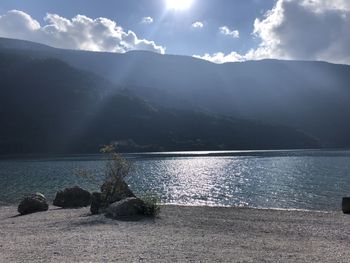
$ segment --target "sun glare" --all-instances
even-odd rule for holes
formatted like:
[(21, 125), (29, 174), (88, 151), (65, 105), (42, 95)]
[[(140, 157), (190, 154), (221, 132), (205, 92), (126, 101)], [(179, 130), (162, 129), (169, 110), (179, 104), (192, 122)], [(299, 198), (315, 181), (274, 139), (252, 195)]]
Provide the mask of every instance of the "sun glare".
[(193, 0), (166, 0), (167, 2), (167, 7), (168, 9), (177, 10), (185, 10), (190, 8), (193, 2)]

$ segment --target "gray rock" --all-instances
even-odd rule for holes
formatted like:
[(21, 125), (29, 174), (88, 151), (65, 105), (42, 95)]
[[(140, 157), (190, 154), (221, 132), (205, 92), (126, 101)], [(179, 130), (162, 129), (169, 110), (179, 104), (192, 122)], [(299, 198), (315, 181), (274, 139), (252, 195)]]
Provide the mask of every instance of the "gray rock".
[(40, 193), (36, 193), (32, 195), (32, 196), (24, 198), (20, 203), (18, 207), (18, 212), (22, 215), (38, 212), (45, 211), (47, 211), (49, 206), (44, 195)]
[(54, 200), (53, 205), (64, 208), (76, 208), (89, 206), (91, 202), (91, 193), (77, 186), (76, 186), (72, 188), (67, 188), (62, 191), (57, 192), (56, 196)]
[[(91, 197), (91, 203), (90, 210), (92, 214), (95, 214), (104, 213), (108, 206), (113, 203), (120, 201), (126, 198), (132, 197), (136, 197), (135, 196), (127, 184), (123, 179), (119, 180), (113, 184), (109, 182), (104, 183), (101, 187), (101, 192), (94, 192)], [(114, 189), (111, 187), (115, 187)]]
[(344, 214), (350, 214), (350, 197), (344, 197), (342, 200), (342, 210)]
[(145, 207), (145, 206), (144, 202), (140, 199), (134, 197), (130, 197), (114, 203), (110, 205), (109, 206), (106, 210), (106, 216), (114, 219), (118, 219), (133, 218), (139, 216), (144, 215)]
[(92, 214), (98, 214), (104, 211), (108, 206), (108, 204), (104, 201), (102, 197), (102, 193), (98, 192), (93, 192), (91, 198), (91, 203), (90, 210)]
[(120, 181), (115, 182), (115, 184), (105, 183), (101, 186), (101, 192), (104, 193), (110, 193), (113, 191), (110, 189), (112, 186), (115, 187), (113, 196), (109, 196), (109, 200), (105, 200), (110, 204), (130, 197), (135, 197), (134, 193), (131, 190), (126, 182), (122, 179), (118, 180)]

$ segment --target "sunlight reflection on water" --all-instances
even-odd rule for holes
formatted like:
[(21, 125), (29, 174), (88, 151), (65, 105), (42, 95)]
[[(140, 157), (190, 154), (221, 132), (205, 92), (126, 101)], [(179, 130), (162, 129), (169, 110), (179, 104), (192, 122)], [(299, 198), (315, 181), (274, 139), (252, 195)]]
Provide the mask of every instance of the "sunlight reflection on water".
[[(155, 194), (165, 203), (191, 205), (205, 205), (238, 206), (325, 210), (339, 210), (342, 196), (350, 195), (350, 153), (332, 155), (326, 154), (279, 155), (227, 156), (151, 157), (153, 158), (133, 157), (134, 167), (133, 172), (128, 181), (134, 191), (139, 194), (146, 192), (151, 192)], [(56, 191), (68, 186), (76, 184), (83, 186), (91, 190), (98, 190), (97, 186), (73, 175), (77, 170), (85, 170), (92, 174), (101, 175), (104, 171), (105, 161), (99, 158), (81, 157), (71, 157), (67, 158), (28, 160), (0, 160), (0, 203), (18, 201), (23, 195), (37, 191), (42, 192), (52, 200)]]

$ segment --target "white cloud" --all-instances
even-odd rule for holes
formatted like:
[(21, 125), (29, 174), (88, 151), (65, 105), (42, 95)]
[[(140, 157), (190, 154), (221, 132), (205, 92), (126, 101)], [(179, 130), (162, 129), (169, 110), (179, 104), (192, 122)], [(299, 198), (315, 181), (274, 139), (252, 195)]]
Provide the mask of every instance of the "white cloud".
[(322, 11), (327, 9), (340, 10), (350, 10), (350, 1), (346, 0), (303, 0), (301, 3), (302, 5), (313, 8), (315, 11), (322, 12)]
[(202, 56), (197, 55), (193, 55), (193, 57), (206, 60), (211, 62), (219, 64), (223, 63), (234, 62), (241, 62), (246, 60), (245, 57), (235, 52), (232, 52), (226, 55), (224, 53), (220, 52), (212, 54), (208, 54), (208, 53)]
[[(273, 8), (266, 13), (263, 19), (256, 19), (254, 23), (254, 30), (253, 35), (261, 41), (258, 47), (250, 50), (244, 54), (238, 54), (234, 52), (226, 55), (219, 52), (211, 55), (207, 54), (197, 57), (218, 63), (223, 63), (238, 58), (238, 61), (269, 58), (284, 59), (309, 60), (319, 60), (338, 63), (350, 64), (350, 0), (278, 0)], [(223, 33), (230, 30), (222, 29)]]
[(152, 24), (154, 22), (153, 18), (148, 16), (149, 17), (143, 17), (141, 21), (142, 24)]
[(197, 21), (192, 24), (192, 28), (203, 28), (204, 26), (203, 22)]
[(16, 10), (11, 10), (0, 17), (0, 37), (14, 38), (28, 40), (37, 42), (60, 48), (89, 50), (94, 51), (104, 51), (121, 53), (133, 50), (145, 50), (165, 54), (165, 48), (156, 44), (152, 41), (138, 38), (133, 31), (126, 31), (121, 27), (116, 24), (116, 22), (106, 18), (99, 18), (93, 19), (83, 15), (78, 15), (69, 20), (56, 14), (47, 14), (44, 20), (46, 25), (40, 25), (40, 23), (24, 12)]
[(259, 37), (262, 41), (258, 49), (254, 51), (255, 55), (259, 58), (270, 57), (292, 59), (313, 60), (323, 60), (338, 63), (350, 63), (350, 5), (348, 0), (338, 0), (334, 1), (326, 0), (279, 0), (274, 8), (269, 12), (263, 20), (256, 19), (254, 25), (254, 34)]
[(223, 26), (219, 28), (219, 32), (224, 35), (229, 36), (235, 38), (239, 38), (239, 31), (237, 30), (232, 30), (227, 27), (227, 26)]

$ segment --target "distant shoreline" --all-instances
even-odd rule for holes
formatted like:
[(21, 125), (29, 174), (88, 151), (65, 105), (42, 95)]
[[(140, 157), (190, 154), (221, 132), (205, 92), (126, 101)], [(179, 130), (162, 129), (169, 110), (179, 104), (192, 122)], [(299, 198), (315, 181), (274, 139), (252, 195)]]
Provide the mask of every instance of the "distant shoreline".
[(238, 208), (162, 206), (160, 218), (137, 221), (114, 221), (101, 215), (90, 217), (88, 208), (67, 210), (51, 207), (49, 211), (17, 217), (16, 206), (0, 207), (0, 232), (3, 236), (0, 240), (0, 262), (7, 262), (170, 262), (259, 262), (263, 260), (267, 262), (346, 262), (350, 255), (348, 248), (350, 241), (349, 216), (338, 212), (322, 213), (314, 212), (265, 210)]
[[(127, 157), (147, 157), (151, 158), (162, 157), (197, 157), (234, 156), (255, 156), (263, 154), (273, 156), (290, 155), (290, 153), (304, 154), (312, 151), (314, 155), (317, 152), (350, 152), (350, 148), (318, 148), (316, 149), (289, 149), (267, 150), (242, 150), (204, 151), (175, 151), (153, 152), (120, 152)], [(94, 157), (97, 159), (102, 159), (105, 157), (101, 154), (97, 153), (83, 153), (79, 154), (18, 154), (0, 155), (0, 160), (23, 159), (49, 159), (89, 157), (90, 158)]]

